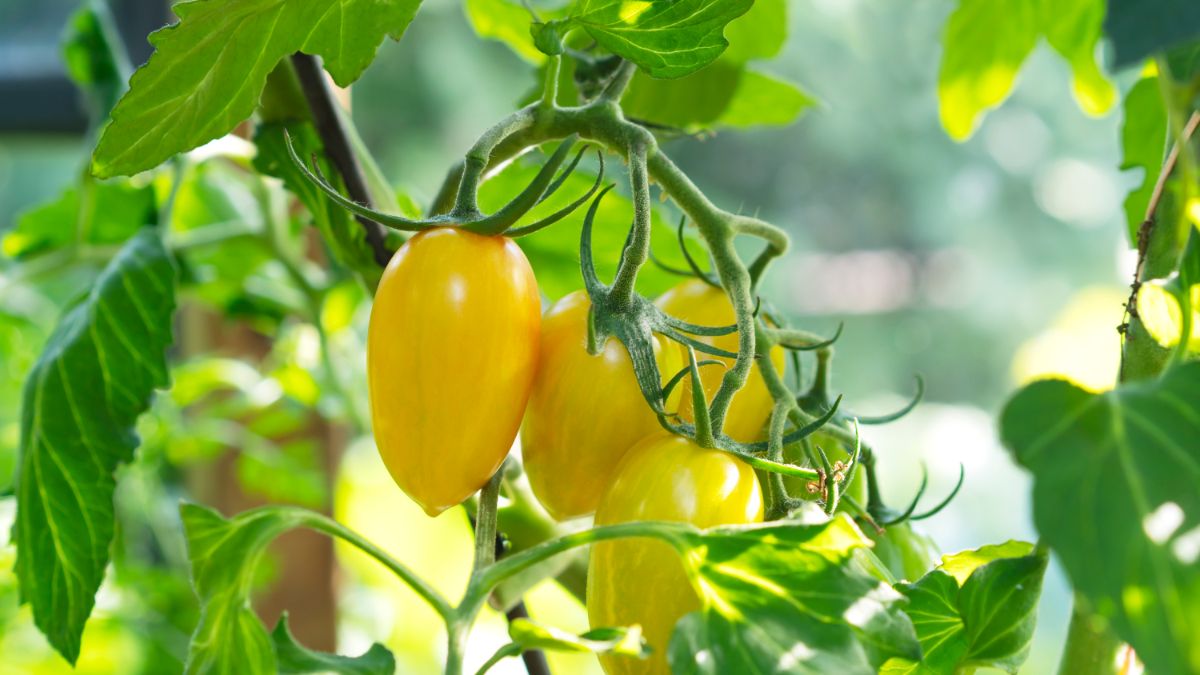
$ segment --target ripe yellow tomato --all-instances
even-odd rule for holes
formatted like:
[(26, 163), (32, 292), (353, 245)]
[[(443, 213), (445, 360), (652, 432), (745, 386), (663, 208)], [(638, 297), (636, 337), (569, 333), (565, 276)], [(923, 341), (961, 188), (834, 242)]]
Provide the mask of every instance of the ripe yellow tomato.
[[(763, 502), (759, 483), (753, 469), (724, 451), (701, 448), (689, 439), (664, 434), (647, 438), (626, 453), (596, 513), (597, 525), (650, 520), (685, 522), (701, 527), (762, 522)], [(596, 543), (591, 550), (586, 603), (593, 628), (639, 624), (654, 652), (647, 661), (622, 656), (600, 657), (603, 668), (610, 675), (669, 674), (666, 653), (675, 623), (684, 615), (701, 607), (674, 548), (663, 542), (646, 539), (625, 539)]]
[[(616, 338), (610, 338), (598, 356), (587, 353), (587, 325), (590, 300), (582, 290), (560, 299), (543, 318), (538, 367), (521, 434), (524, 465), (535, 495), (551, 514), (560, 520), (589, 514), (595, 510), (617, 464), (629, 448), (646, 436), (663, 429), (639, 389), (628, 352)], [(666, 380), (683, 366), (679, 351), (665, 337), (656, 337), (654, 346), (660, 373)]]
[[(693, 324), (709, 326), (725, 326), (735, 323), (735, 316), (732, 306), (723, 290), (715, 288), (698, 279), (691, 279), (680, 284), (665, 293), (656, 300), (656, 305), (666, 313)], [(751, 371), (744, 386), (733, 397), (724, 422), (724, 433), (735, 440), (743, 442), (755, 442), (765, 438), (764, 428), (773, 407), (773, 400), (756, 365)], [(719, 388), (726, 369), (714, 365), (699, 369), (707, 400), (711, 401)], [(727, 335), (714, 337), (696, 337), (702, 342), (729, 352), (738, 352), (738, 337), (735, 332)], [(687, 421), (693, 420), (690, 378), (681, 381), (680, 416)], [(776, 347), (771, 350), (771, 360), (778, 372), (784, 373), (786, 355), (782, 347)], [(727, 368), (733, 365), (734, 359), (698, 353), (697, 359), (717, 359), (723, 361)]]
[(369, 388), (375, 439), (385, 465), (398, 485), (432, 517), (459, 503), (482, 487), (503, 462), (516, 436), (535, 373), (540, 333), (540, 298), (533, 271), (521, 250), (509, 239), (498, 236), (483, 236), (449, 226), (420, 232), (401, 247), (389, 263), (378, 286), (370, 320), (367, 355)]

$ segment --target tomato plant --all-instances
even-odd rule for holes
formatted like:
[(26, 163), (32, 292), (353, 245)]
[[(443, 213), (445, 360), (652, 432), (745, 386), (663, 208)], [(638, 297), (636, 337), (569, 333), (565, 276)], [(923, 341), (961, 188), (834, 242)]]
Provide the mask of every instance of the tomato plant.
[[(937, 228), (891, 228), (902, 200), (870, 182), (895, 167), (879, 159), (846, 174), (850, 196), (828, 200), (786, 185), (786, 209), (752, 205), (785, 163), (820, 177), (854, 153), (841, 147), (833, 158), (724, 145), (734, 128), (789, 125), (816, 100), (763, 65), (783, 52), (789, 13), (803, 25), (830, 7), (790, 8), (786, 0), (465, 0), (466, 16), (479, 36), (506, 43), (536, 86), (496, 86), (520, 102), (439, 163), (440, 186), (401, 191), (384, 175), (381, 148), (400, 139), (410, 151), (457, 125), (419, 119), (469, 74), (488, 79), (491, 58), (446, 46), (417, 0), (201, 0), (176, 5), (176, 23), (152, 36), (153, 55), (134, 72), (103, 0), (89, 1), (70, 18), (62, 49), (67, 73), (82, 94), (90, 159), (56, 198), (25, 211), (3, 235), (0, 271), (0, 450), (12, 445), (12, 519), (13, 593), (47, 643), (72, 666), (119, 663), (133, 673), (480, 672), (519, 656), (530, 675), (549, 672), (548, 655), (582, 654), (609, 673), (954, 673), (1046, 667), (1034, 637), (1044, 575), (1053, 555), (1074, 595), (1059, 672), (1094, 675), (1143, 664), (1152, 675), (1200, 672), (1200, 443), (1199, 293), (1200, 279), (1200, 16), (1191, 2), (957, 0), (943, 27), (936, 95), (941, 126), (957, 142), (987, 128), (976, 144), (930, 143), (987, 168), (947, 176), (900, 132), (885, 139), (947, 194), (957, 218), (978, 217), (1020, 186), (1044, 213), (1090, 228), (1117, 182), (1073, 157), (1041, 167), (1051, 137), (1038, 114), (1025, 110), (983, 121), (1008, 98), (1027, 57), (1043, 40), (1070, 65), (1073, 95), (1087, 114), (1102, 115), (1122, 101), (1121, 166), (1144, 173), (1125, 201), (1132, 279), (1112, 346), (1116, 382), (1101, 392), (1060, 377), (1025, 382), (1002, 409), (997, 432), (1014, 466), (977, 468), (985, 484), (1019, 465), (1030, 484), (1035, 543), (1013, 539), (946, 554), (914, 524), (952, 509), (981, 444), (965, 442), (956, 486), (930, 507), (925, 488), (960, 458), (941, 456), (903, 505), (885, 503), (910, 461), (903, 432), (873, 430), (914, 412), (926, 386), (893, 413), (864, 414), (894, 386), (852, 380), (836, 395), (832, 362), (878, 364), (905, 350), (925, 352), (935, 397), (977, 379), (993, 333), (1043, 307), (997, 282), (972, 297), (968, 275), (940, 278), (956, 264), (987, 279), (1008, 247), (1037, 260), (1058, 240), (1014, 217), (986, 263), (948, 250), (898, 255), (871, 239), (857, 253), (819, 254), (822, 232), (805, 219), (853, 228), (857, 217), (889, 222), (888, 239), (919, 241)], [(447, 88), (432, 96), (406, 76), (379, 78), (405, 105), (369, 134), (344, 104), (387, 38), (423, 44), (403, 70)], [(903, 297), (929, 316), (954, 311), (979, 319), (973, 334), (946, 336), (923, 324), (873, 324)], [(343, 575), (380, 575), (404, 590), (336, 595)], [(22, 616), (0, 613), (0, 646), (22, 659)], [(92, 647), (108, 629), (139, 646), (129, 660)], [(1061, 351), (1060, 375), (1093, 356), (1074, 342)], [(331, 652), (340, 633), (371, 647), (355, 657)], [(715, 155), (692, 155), (695, 137), (721, 132)], [(261, 589), (275, 580), (301, 589), (282, 604)], [(1080, 259), (1096, 238), (1080, 226), (1067, 248)], [(334, 626), (340, 610), (366, 608), (370, 619)], [(844, 322), (832, 333), (813, 315), (832, 307)], [(433, 640), (443, 647), (423, 660), (407, 652)], [(567, 628), (563, 617), (585, 608), (589, 625)], [(1014, 182), (997, 191), (993, 159)], [(941, 436), (965, 437), (950, 415)], [(750, 136), (782, 145), (781, 130)], [(537, 609), (553, 593), (561, 613)], [(1002, 499), (1025, 499), (1006, 483)]]

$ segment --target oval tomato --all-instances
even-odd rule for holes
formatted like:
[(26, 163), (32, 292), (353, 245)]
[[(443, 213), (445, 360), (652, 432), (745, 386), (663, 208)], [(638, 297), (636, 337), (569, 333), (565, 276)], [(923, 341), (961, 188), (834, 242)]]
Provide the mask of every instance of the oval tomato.
[[(708, 326), (727, 326), (736, 322), (733, 307), (724, 291), (713, 287), (699, 279), (690, 279), (669, 290), (656, 300), (656, 305), (666, 313), (693, 324)], [(773, 407), (773, 400), (757, 367), (753, 367), (742, 389), (734, 395), (724, 421), (724, 433), (737, 441), (750, 442), (761, 440), (765, 437), (764, 428)], [(700, 373), (706, 396), (709, 402), (719, 389), (725, 370), (733, 365), (735, 359), (698, 353), (697, 359), (718, 359), (725, 363), (726, 369), (712, 366), (701, 368)], [(709, 337), (697, 336), (699, 341), (729, 352), (738, 352), (738, 337), (735, 332), (724, 336)], [(679, 411), (682, 418), (688, 421), (693, 420), (690, 378), (684, 378), (680, 385), (681, 393)], [(771, 350), (771, 360), (780, 374), (784, 372), (786, 356), (782, 347), (776, 347)], [(686, 364), (686, 347), (681, 346), (683, 357)]]
[[(703, 449), (687, 438), (662, 434), (648, 437), (627, 452), (597, 510), (596, 523), (602, 525), (633, 521), (657, 520), (685, 522), (704, 528), (718, 525), (762, 522), (763, 504), (759, 481), (751, 468), (723, 450)], [(684, 615), (701, 607), (675, 550), (664, 542), (646, 539), (626, 539), (597, 543), (592, 547), (588, 577), (587, 602), (590, 623), (594, 628), (639, 624), (654, 653), (646, 660), (615, 656), (600, 658), (605, 671), (611, 675), (668, 673), (667, 649), (674, 625)]]
[(403, 245), (388, 264), (376, 292), (369, 326), (367, 368), (375, 440), (386, 467), (398, 485), (432, 517), (457, 504), (482, 487), (502, 463), (515, 439), (534, 376), (539, 345), (540, 299), (533, 272), (524, 254), (510, 238), (485, 236), (446, 226), (422, 231)]
[[(609, 339), (600, 354), (593, 356), (586, 351), (589, 299), (582, 290), (561, 298), (543, 317), (538, 368), (521, 432), (524, 465), (536, 497), (557, 520), (593, 513), (620, 459), (639, 440), (662, 429), (638, 387), (628, 352), (616, 338)], [(665, 337), (656, 337), (654, 348), (660, 372), (667, 379), (683, 366), (678, 352)]]

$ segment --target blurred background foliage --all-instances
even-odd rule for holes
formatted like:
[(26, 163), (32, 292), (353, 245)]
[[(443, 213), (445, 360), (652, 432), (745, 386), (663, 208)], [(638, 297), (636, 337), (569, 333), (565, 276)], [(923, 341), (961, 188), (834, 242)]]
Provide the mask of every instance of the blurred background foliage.
[[(954, 2), (894, 3), (860, 0), (792, 0), (787, 10), (788, 38), (777, 59), (753, 65), (757, 73), (798, 83), (814, 104), (796, 124), (678, 138), (664, 147), (717, 203), (757, 214), (788, 229), (795, 246), (766, 282), (766, 297), (804, 328), (829, 334), (844, 320), (833, 385), (859, 413), (888, 412), (911, 394), (917, 372), (927, 381), (925, 403), (901, 422), (867, 430), (881, 457), (884, 494), (897, 504), (907, 501), (927, 466), (934, 493), (951, 488), (962, 462), (967, 482), (955, 505), (923, 524), (947, 552), (1018, 537), (1032, 540), (1027, 480), (995, 440), (995, 413), (1016, 384), (1054, 372), (1100, 388), (1114, 381), (1124, 284), (1133, 269), (1120, 203), (1137, 178), (1119, 173), (1119, 112), (1091, 118), (1071, 99), (1069, 66), (1043, 42), (1021, 72), (1014, 95), (967, 142), (955, 143), (939, 123), (937, 89), (941, 34)], [(469, 573), (469, 528), (461, 508), (430, 521), (394, 487), (368, 439), (347, 431), (367, 415), (362, 351), (369, 306), (360, 286), (328, 275), (306, 255), (305, 236), (280, 189), (247, 179), (250, 146), (233, 142), (194, 153), (184, 168), (169, 227), (174, 243), (187, 242), (182, 277), (188, 284), (189, 313), (177, 328), (174, 385), (142, 422), (143, 447), (117, 493), (119, 532), (113, 566), (85, 635), (79, 673), (178, 673), (195, 616), (176, 509), (179, 498), (212, 491), (202, 468), (227, 461), (245, 493), (259, 499), (332, 506), (334, 514), (454, 596)], [(500, 42), (478, 40), (459, 2), (427, 2), (401, 43), (385, 43), (376, 62), (353, 88), (353, 118), (392, 185), (420, 205), (431, 202), (449, 166), (485, 127), (525, 99), (538, 80), (529, 65)], [(7, 131), (0, 140), (0, 485), (9, 485), (17, 448), (21, 383), (63, 307), (92, 279), (109, 243), (102, 236), (66, 257), (16, 265), (49, 244), (30, 239), (58, 207), (78, 211), (64, 192), (83, 168), (88, 142), (80, 135)], [(401, 672), (430, 672), (444, 648), (433, 613), (359, 553), (338, 548), (337, 642), (339, 651), (357, 654), (377, 639), (396, 652)], [(74, 2), (19, 2), (0, 7), (0, 63), (16, 72), (26, 63), (56, 63), (58, 34)], [(0, 674), (68, 672), (18, 606), (11, 548), (0, 550)], [(528, 241), (544, 291), (553, 298), (579, 287), (577, 260), (559, 245), (578, 233), (578, 215)], [(1050, 672), (1065, 633), (1070, 596), (1060, 573), (1046, 581), (1029, 673)], [(528, 597), (530, 613), (545, 623), (583, 631), (586, 614), (564, 591), (547, 581)], [(493, 612), (482, 619), (467, 666), (477, 665), (505, 641), (503, 618)], [(611, 270), (620, 241), (622, 208), (615, 199), (595, 242)], [(133, 209), (137, 191), (168, 191), (166, 174), (98, 188)], [(519, 162), (484, 188), (484, 207), (522, 182), (533, 162)], [(314, 423), (346, 448), (330, 483)], [(550, 655), (557, 672), (599, 672), (592, 656)], [(305, 275), (330, 287), (314, 308), (279, 252)], [(239, 227), (250, 234), (215, 247), (195, 234)], [(663, 258), (677, 259), (672, 231), (662, 223), (654, 247)], [(273, 559), (263, 572), (263, 588), (300, 559)], [(642, 291), (656, 294), (674, 281), (668, 274), (648, 273)], [(211, 335), (245, 330), (249, 336), (234, 350)], [(0, 529), (7, 531), (14, 504), (0, 499)], [(581, 176), (562, 199), (578, 194), (590, 180)], [(524, 672), (511, 659), (495, 672)]]

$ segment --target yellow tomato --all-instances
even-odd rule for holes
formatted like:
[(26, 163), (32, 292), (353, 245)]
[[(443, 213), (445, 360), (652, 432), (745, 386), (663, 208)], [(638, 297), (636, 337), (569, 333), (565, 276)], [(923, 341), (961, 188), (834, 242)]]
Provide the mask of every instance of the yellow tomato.
[[(732, 306), (723, 290), (715, 288), (698, 279), (691, 279), (678, 285), (658, 298), (655, 304), (666, 313), (693, 324), (709, 326), (725, 326), (735, 323), (735, 316)], [(773, 407), (773, 400), (758, 369), (754, 365), (743, 387), (733, 397), (724, 422), (724, 433), (737, 441), (752, 442), (765, 438), (764, 428)], [(700, 374), (707, 400), (711, 401), (719, 388), (726, 369), (734, 364), (734, 359), (697, 353), (697, 359), (718, 359), (725, 363), (726, 368), (711, 366), (700, 368)], [(714, 337), (696, 337), (702, 342), (729, 352), (738, 352), (738, 337), (735, 332), (727, 335)], [(681, 383), (680, 416), (687, 421), (693, 420), (690, 378), (685, 378)], [(782, 347), (776, 347), (771, 350), (771, 360), (779, 373), (784, 373), (786, 356)], [(686, 348), (681, 347), (686, 358)]]
[[(533, 492), (554, 518), (563, 519), (586, 515), (594, 511), (618, 463), (628, 449), (644, 437), (663, 429), (638, 388), (629, 354), (618, 340), (610, 337), (600, 354), (593, 356), (586, 351), (589, 299), (582, 290), (560, 299), (543, 318), (538, 369), (521, 433), (524, 464)], [(677, 349), (665, 338), (656, 336), (654, 345), (659, 371), (666, 380), (683, 366)]]
[[(596, 512), (597, 525), (652, 520), (687, 522), (702, 528), (763, 521), (763, 502), (759, 483), (753, 470), (730, 454), (717, 450), (703, 449), (687, 438), (663, 434), (649, 437), (630, 450), (620, 464), (613, 481)], [(654, 652), (648, 660), (617, 656), (600, 658), (605, 671), (611, 675), (669, 674), (666, 656), (671, 634), (678, 619), (701, 606), (674, 548), (663, 542), (646, 539), (625, 539), (597, 543), (592, 548), (588, 578), (587, 601), (590, 622), (593, 628), (639, 624)]]
[(374, 300), (368, 336), (367, 367), (375, 439), (384, 462), (396, 483), (432, 517), (459, 503), (482, 487), (504, 460), (516, 436), (535, 373), (539, 342), (540, 299), (533, 272), (523, 253), (511, 240), (498, 236), (485, 236), (454, 228), (442, 227), (420, 232), (398, 250), (384, 272)]

